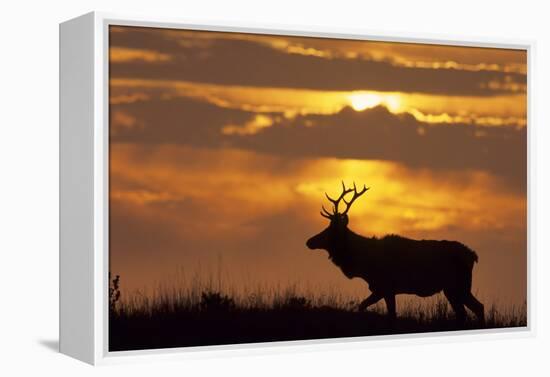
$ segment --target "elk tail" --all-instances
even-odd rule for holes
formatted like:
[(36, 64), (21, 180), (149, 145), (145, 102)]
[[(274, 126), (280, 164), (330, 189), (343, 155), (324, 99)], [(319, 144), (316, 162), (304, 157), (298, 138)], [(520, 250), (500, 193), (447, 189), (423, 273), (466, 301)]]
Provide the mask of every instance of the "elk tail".
[(466, 246), (465, 245), (466, 251), (465, 255), (468, 265), (469, 263), (472, 268), (475, 262), (476, 263), (477, 263), (479, 259), (477, 253), (468, 247)]
[(477, 253), (469, 248), (467, 248), (469, 257), (472, 264), (477, 263), (479, 259)]

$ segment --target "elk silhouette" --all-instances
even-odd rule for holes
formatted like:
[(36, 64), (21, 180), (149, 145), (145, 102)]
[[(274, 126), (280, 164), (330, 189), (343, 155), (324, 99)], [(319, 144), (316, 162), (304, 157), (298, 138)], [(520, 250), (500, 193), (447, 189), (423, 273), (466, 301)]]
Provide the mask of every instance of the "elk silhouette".
[[(309, 249), (323, 249), (328, 251), (329, 259), (340, 268), (346, 277), (350, 279), (357, 277), (364, 279), (370, 287), (371, 295), (360, 303), (359, 310), (364, 310), (384, 298), (389, 318), (393, 320), (396, 316), (396, 307), (395, 298), (396, 294), (413, 294), (423, 297), (427, 297), (443, 291), (455, 313), (458, 323), (464, 323), (466, 316), (464, 305), (474, 312), (480, 322), (484, 322), (484, 306), (471, 293), (473, 263), (479, 261), (476, 253), (463, 244), (455, 241), (439, 240), (415, 240), (393, 235), (388, 235), (382, 238), (368, 238), (355, 233), (348, 228), (348, 212), (355, 200), (369, 189), (365, 186), (358, 192), (354, 182), (353, 188), (347, 189), (342, 181), (342, 192), (336, 200), (325, 194), (334, 207), (332, 213), (322, 207), (321, 215), (331, 221), (325, 230), (309, 239), (306, 244)], [(339, 212), (338, 206), (343, 201), (346, 207), (343, 212)], [(345, 196), (353, 192), (352, 200), (346, 201)]]

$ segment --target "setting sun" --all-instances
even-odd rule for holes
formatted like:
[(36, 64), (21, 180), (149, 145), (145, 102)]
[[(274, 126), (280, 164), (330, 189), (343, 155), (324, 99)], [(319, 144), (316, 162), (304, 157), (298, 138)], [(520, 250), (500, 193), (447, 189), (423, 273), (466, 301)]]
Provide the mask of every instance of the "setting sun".
[(362, 111), (381, 105), (385, 106), (388, 110), (394, 113), (402, 111), (401, 106), (401, 100), (399, 94), (386, 94), (374, 92), (363, 92), (353, 92), (348, 98), (349, 103), (355, 111)]
[(379, 95), (371, 93), (358, 92), (353, 94), (349, 96), (350, 103), (352, 108), (357, 111), (362, 111), (368, 108), (374, 107), (378, 105), (382, 102), (382, 98)]

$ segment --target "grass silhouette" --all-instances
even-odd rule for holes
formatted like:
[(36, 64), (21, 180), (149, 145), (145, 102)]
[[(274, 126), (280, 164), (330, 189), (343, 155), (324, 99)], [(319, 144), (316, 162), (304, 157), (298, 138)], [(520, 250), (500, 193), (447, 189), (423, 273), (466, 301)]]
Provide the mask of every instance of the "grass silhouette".
[[(110, 296), (114, 294), (116, 299), (110, 307), (109, 330), (109, 350), (114, 351), (263, 342), (317, 339), (462, 330), (469, 329), (523, 327), (527, 325), (526, 305), (501, 309), (492, 304), (486, 311), (486, 322), (481, 326), (473, 317), (469, 317), (465, 324), (458, 327), (453, 313), (444, 297), (433, 297), (427, 305), (412, 300), (398, 307), (398, 318), (392, 321), (387, 317), (383, 306), (377, 306), (366, 312), (357, 311), (358, 300), (352, 300), (336, 293), (322, 294), (301, 291), (298, 286), (274, 287), (257, 287), (251, 291), (238, 293), (210, 281), (204, 283), (197, 280), (183, 288), (159, 287), (151, 296), (138, 293), (121, 296), (117, 279), (115, 289), (110, 290)], [(111, 280), (112, 289), (115, 282)]]

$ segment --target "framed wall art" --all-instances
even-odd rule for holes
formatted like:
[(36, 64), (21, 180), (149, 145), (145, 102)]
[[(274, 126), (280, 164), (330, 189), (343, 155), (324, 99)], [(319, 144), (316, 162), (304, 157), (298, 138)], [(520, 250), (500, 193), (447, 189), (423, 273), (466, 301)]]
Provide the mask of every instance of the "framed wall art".
[(183, 357), (191, 351), (223, 352), (259, 350), (271, 345), (299, 347), (358, 341), (366, 343), (416, 341), (434, 336), (483, 336), (532, 332), (528, 212), (530, 112), (530, 42), (441, 39), (356, 31), (226, 24), (214, 25), (91, 13), (60, 24), (60, 352), (93, 364), (143, 357)]

